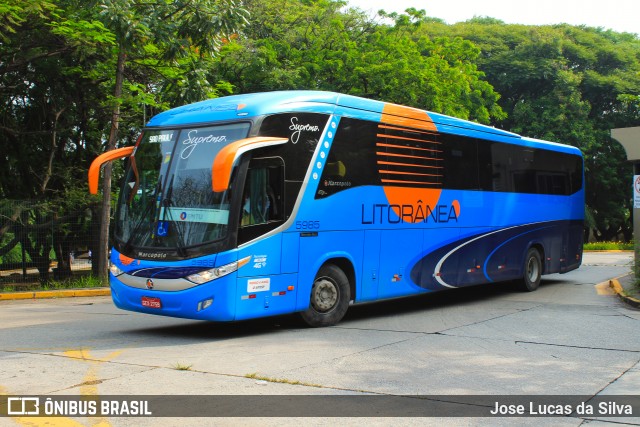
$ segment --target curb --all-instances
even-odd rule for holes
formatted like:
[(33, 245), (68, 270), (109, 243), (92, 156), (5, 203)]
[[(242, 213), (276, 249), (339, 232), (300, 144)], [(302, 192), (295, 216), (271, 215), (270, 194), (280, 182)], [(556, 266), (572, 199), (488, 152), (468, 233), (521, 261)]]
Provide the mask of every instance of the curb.
[(635, 308), (640, 309), (640, 300), (635, 298), (624, 295), (624, 290), (622, 286), (617, 279), (609, 279), (609, 285), (623, 302)]
[(584, 249), (583, 252), (598, 253), (630, 253), (635, 251), (633, 250), (626, 250), (628, 249), (619, 250), (611, 249), (613, 250), (599, 249), (593, 249), (595, 250), (588, 249)]
[(93, 289), (73, 289), (63, 290), (41, 291), (30, 291), (6, 293), (0, 293), (0, 301), (13, 300), (38, 299), (63, 298), (74, 297), (111, 296), (110, 288), (95, 288)]

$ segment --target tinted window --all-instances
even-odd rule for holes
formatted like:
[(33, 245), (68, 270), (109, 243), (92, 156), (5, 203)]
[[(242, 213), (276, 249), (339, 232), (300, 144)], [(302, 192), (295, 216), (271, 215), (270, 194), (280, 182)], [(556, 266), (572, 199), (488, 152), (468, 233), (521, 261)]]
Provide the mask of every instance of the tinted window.
[(563, 195), (573, 194), (582, 187), (582, 160), (580, 156), (456, 135), (433, 132), (359, 120), (342, 118), (318, 187), (316, 198), (326, 197), (346, 189), (362, 185), (400, 186), (418, 188), (435, 188)]
[(261, 150), (255, 154), (266, 157), (280, 157), (284, 162), (284, 196), (283, 219), (287, 219), (293, 210), (312, 157), (328, 120), (329, 115), (312, 113), (284, 113), (265, 117), (259, 127), (258, 136), (289, 137), (289, 142), (283, 145)]
[(442, 142), (442, 146), (444, 157), (444, 188), (455, 189), (468, 189), (475, 190), (480, 188), (478, 177), (477, 141), (475, 139), (446, 134), (440, 134), (438, 139)]
[(253, 159), (250, 163), (247, 172), (242, 197), (239, 222), (240, 226), (238, 240), (239, 244), (249, 241), (279, 226), (284, 220), (284, 166), (280, 158), (269, 158), (265, 159)]
[(367, 185), (380, 185), (377, 171), (375, 147), (376, 136), (378, 127), (376, 123), (346, 118), (342, 118), (337, 131), (322, 174), (315, 198), (322, 198), (356, 186)]
[(301, 113), (288, 113), (266, 116), (260, 125), (259, 136), (284, 137), (289, 138), (289, 143), (264, 151), (265, 155), (282, 157), (286, 166), (286, 180), (297, 181), (303, 180), (327, 122), (328, 116), (323, 114)]
[(485, 161), (491, 158), (491, 166), (490, 177), (488, 168), (482, 169), (483, 175), (480, 180), (491, 191), (546, 194), (559, 195), (568, 195), (577, 192), (582, 186), (582, 160), (580, 156), (557, 152), (507, 144), (483, 142), (479, 147), (481, 153), (479, 157)]

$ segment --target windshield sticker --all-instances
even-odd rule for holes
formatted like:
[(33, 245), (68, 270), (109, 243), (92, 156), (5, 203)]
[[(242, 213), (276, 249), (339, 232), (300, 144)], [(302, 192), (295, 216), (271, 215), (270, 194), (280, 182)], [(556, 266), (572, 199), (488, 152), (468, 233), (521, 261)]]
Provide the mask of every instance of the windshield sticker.
[(320, 127), (316, 125), (306, 124), (298, 124), (298, 117), (291, 117), (291, 126), (288, 128), (293, 132), (290, 137), (292, 144), (297, 144), (303, 131), (310, 132), (318, 132), (320, 129)]
[(167, 221), (159, 221), (157, 227), (156, 231), (156, 235), (159, 237), (164, 237), (168, 235), (169, 227), (169, 222)]
[(195, 129), (188, 132), (186, 137), (181, 143), (184, 147), (181, 153), (181, 159), (188, 159), (195, 149), (197, 145), (205, 143), (210, 143), (214, 144), (226, 142), (228, 137), (225, 135), (217, 135), (209, 134), (205, 136), (198, 136), (198, 131), (199, 130)]
[(152, 143), (170, 142), (173, 138), (173, 133), (164, 133), (162, 134), (154, 135), (150, 135), (149, 138), (149, 142)]
[(227, 225), (230, 211), (218, 209), (186, 208), (178, 207), (161, 208), (160, 217), (165, 220), (169, 220), (177, 222), (192, 222), (218, 224)]

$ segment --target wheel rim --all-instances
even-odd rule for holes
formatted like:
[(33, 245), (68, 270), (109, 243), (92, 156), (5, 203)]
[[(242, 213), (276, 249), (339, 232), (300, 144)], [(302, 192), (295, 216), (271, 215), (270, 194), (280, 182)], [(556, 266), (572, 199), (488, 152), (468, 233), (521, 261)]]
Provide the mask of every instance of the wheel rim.
[(527, 276), (531, 283), (536, 282), (539, 275), (539, 266), (537, 261), (535, 257), (530, 257), (527, 264)]
[(311, 302), (314, 309), (319, 312), (325, 313), (334, 308), (339, 298), (339, 290), (335, 283), (327, 278), (318, 278), (314, 284)]

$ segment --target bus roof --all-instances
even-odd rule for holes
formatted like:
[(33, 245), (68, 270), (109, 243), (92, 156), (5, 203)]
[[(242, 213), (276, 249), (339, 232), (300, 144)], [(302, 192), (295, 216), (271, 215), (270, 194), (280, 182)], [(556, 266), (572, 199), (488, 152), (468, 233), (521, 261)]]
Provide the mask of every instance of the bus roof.
[[(386, 107), (395, 106), (393, 104), (340, 93), (321, 91), (273, 91), (229, 96), (207, 100), (171, 109), (154, 116), (148, 123), (149, 127), (179, 126), (209, 123), (216, 121), (247, 119), (263, 115), (295, 111), (345, 115), (354, 118), (369, 118), (373, 115), (382, 114)], [(502, 141), (512, 140), (514, 143), (549, 144), (549, 148), (557, 150), (567, 146), (529, 138), (522, 138), (520, 135), (466, 120), (422, 110), (400, 106), (400, 110), (411, 114), (415, 112), (421, 113), (435, 124), (439, 131), (448, 133), (473, 134), (477, 132), (499, 136)]]
[[(394, 104), (359, 97), (331, 92), (319, 91), (274, 91), (230, 96), (212, 99), (175, 108), (156, 115), (149, 121), (148, 126), (166, 126), (213, 122), (212, 114), (215, 113), (215, 121), (254, 117), (259, 115), (293, 111), (302, 111), (326, 113), (335, 113), (339, 110), (351, 110), (350, 116), (357, 116), (358, 111), (365, 113), (382, 113), (385, 107)], [(446, 125), (514, 137), (519, 135), (469, 121), (435, 113), (425, 111), (435, 124)], [(403, 107), (407, 110), (423, 111), (407, 107)]]

